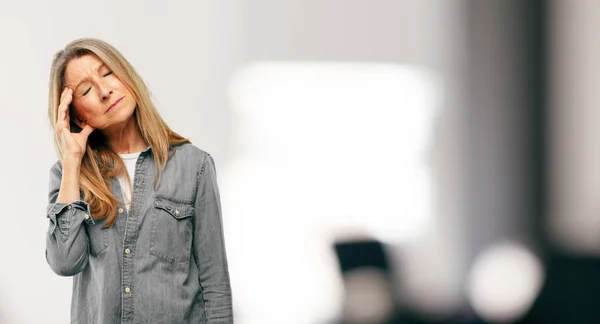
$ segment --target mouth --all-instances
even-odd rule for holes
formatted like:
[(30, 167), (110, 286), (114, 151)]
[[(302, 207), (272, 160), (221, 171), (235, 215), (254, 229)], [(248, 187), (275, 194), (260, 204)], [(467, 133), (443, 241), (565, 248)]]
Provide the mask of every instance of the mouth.
[(124, 98), (125, 97), (122, 97), (116, 101), (112, 104), (110, 105), (106, 111), (107, 112), (111, 111), (111, 110), (119, 104)]

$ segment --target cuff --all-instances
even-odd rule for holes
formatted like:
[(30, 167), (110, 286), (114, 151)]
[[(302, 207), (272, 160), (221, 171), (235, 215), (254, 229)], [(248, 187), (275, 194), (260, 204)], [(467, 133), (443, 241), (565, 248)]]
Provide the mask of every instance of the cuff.
[(84, 216), (84, 222), (88, 223), (88, 225), (94, 225), (95, 223), (91, 215), (90, 208), (89, 204), (82, 200), (78, 200), (71, 203), (54, 203), (48, 206), (47, 211), (47, 217), (51, 219), (54, 224), (56, 224), (57, 217), (65, 211), (70, 210), (74, 208), (86, 212), (87, 217)]

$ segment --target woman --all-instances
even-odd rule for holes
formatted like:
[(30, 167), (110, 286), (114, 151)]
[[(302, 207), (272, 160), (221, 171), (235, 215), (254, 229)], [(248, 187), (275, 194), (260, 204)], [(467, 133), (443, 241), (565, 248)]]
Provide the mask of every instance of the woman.
[(59, 159), (50, 170), (50, 186), (47, 216), (50, 220), (46, 246), (46, 259), (53, 271), (62, 276), (73, 276), (73, 292), (71, 306), (71, 323), (233, 323), (231, 293), (223, 234), (219, 193), (213, 158), (170, 129), (157, 113), (145, 84), (125, 58), (111, 45), (96, 39), (80, 39), (72, 42), (56, 54), (52, 64), (49, 97), (49, 117), (55, 132), (55, 141)]

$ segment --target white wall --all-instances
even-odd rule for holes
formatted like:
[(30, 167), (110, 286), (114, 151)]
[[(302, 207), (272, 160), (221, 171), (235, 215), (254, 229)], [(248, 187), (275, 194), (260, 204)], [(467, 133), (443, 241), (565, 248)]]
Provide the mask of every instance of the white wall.
[[(0, 230), (0, 323), (67, 323), (69, 318), (71, 279), (58, 277), (47, 266), (44, 255), (47, 221), (45, 217), (49, 168), (56, 159), (53, 149), (52, 135), (46, 113), (48, 74), (52, 56), (68, 42), (78, 37), (97, 37), (112, 43), (126, 56), (146, 81), (158, 102), (159, 111), (172, 128), (215, 156), (219, 169), (225, 169), (235, 152), (231, 152), (231, 127), (233, 118), (227, 96), (229, 77), (245, 63), (260, 60), (384, 61), (425, 66), (438, 73), (443, 81), (445, 97), (436, 137), (435, 166), (439, 191), (435, 209), (445, 210), (436, 227), (424, 240), (407, 251), (407, 256), (427, 250), (431, 257), (423, 261), (428, 268), (442, 261), (444, 266), (432, 280), (418, 279), (416, 291), (434, 283), (452, 298), (460, 294), (457, 284), (461, 267), (460, 229), (461, 197), (457, 182), (460, 159), (460, 146), (455, 139), (462, 136), (454, 130), (460, 128), (461, 50), (463, 42), (461, 24), (461, 1), (352, 0), (288, 0), (116, 1), (86, 2), (37, 0), (0, 4), (0, 134), (3, 144), (0, 197), (0, 204), (5, 212)], [(244, 276), (240, 269), (232, 269), (232, 276)]]

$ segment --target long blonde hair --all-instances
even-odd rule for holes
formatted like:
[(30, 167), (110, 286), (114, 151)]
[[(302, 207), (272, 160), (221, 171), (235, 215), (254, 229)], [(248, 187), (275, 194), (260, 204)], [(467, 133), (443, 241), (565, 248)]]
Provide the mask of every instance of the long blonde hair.
[[(171, 146), (190, 142), (189, 140), (172, 131), (158, 113), (152, 101), (148, 88), (135, 70), (116, 48), (101, 40), (90, 38), (82, 38), (69, 43), (64, 49), (56, 53), (51, 66), (49, 92), (48, 113), (51, 125), (55, 129), (57, 122), (60, 96), (65, 86), (64, 81), (66, 67), (71, 60), (86, 55), (94, 55), (104, 62), (108, 67), (132, 93), (137, 104), (133, 117), (142, 136), (146, 143), (151, 146), (156, 168), (155, 189), (160, 183), (160, 176), (170, 157), (169, 150)], [(84, 194), (84, 200), (89, 204), (92, 217), (97, 220), (106, 218), (105, 227), (112, 226), (116, 220), (116, 212), (117, 206), (120, 202), (111, 192), (111, 178), (126, 173), (126, 168), (124, 163), (118, 155), (110, 146), (107, 140), (100, 131), (94, 130), (88, 138), (86, 150), (81, 163), (80, 174), (80, 187)], [(60, 160), (64, 159), (58, 136), (55, 131), (55, 149)]]

